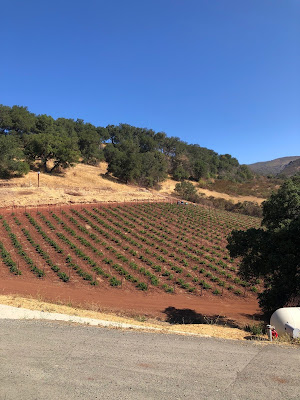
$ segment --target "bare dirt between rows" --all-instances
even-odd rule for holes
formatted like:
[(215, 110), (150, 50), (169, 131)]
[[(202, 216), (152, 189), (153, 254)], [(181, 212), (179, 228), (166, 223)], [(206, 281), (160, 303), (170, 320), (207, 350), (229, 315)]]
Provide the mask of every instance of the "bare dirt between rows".
[(16, 295), (35, 298), (41, 300), (54, 303), (70, 305), (85, 309), (90, 309), (105, 312), (113, 312), (121, 315), (130, 317), (143, 316), (147, 318), (153, 318), (164, 321), (168, 320), (173, 311), (175, 317), (182, 316), (182, 322), (187, 322), (184, 318), (188, 319), (191, 315), (195, 318), (204, 316), (209, 318), (212, 321), (224, 322), (227, 326), (233, 326), (237, 325), (242, 327), (247, 324), (252, 323), (254, 318), (259, 318), (260, 311), (256, 300), (247, 298), (238, 300), (230, 299), (214, 298), (212, 297), (175, 294), (161, 294), (158, 296), (154, 293), (133, 292), (114, 288), (110, 289), (106, 288), (81, 287), (79, 288), (69, 287), (63, 282), (51, 283), (36, 278), (36, 281), (30, 280), (12, 278), (10, 279), (1, 279), (0, 286), (0, 295)]

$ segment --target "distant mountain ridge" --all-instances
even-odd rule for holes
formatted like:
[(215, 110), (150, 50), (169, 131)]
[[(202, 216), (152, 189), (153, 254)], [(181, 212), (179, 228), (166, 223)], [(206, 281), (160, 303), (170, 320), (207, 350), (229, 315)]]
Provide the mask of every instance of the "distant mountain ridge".
[(298, 173), (300, 173), (300, 157), (295, 160), (290, 162), (281, 172), (281, 174), (289, 177), (294, 175)]
[(262, 175), (271, 175), (275, 176), (280, 174), (287, 176), (292, 176), (299, 172), (300, 172), (300, 156), (292, 156), (288, 157), (284, 157), (264, 162), (259, 162), (247, 165), (252, 172)]

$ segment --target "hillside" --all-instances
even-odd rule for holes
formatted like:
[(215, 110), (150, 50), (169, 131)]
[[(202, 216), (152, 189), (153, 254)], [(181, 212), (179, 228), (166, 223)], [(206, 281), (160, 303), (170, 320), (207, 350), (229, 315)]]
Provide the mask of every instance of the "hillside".
[(287, 177), (290, 177), (298, 173), (300, 173), (300, 157), (295, 160), (290, 162), (281, 172), (281, 175), (283, 175)]
[[(173, 192), (177, 182), (173, 180), (168, 179), (161, 184), (161, 189), (157, 190), (142, 188), (138, 186), (121, 183), (114, 179), (105, 175), (107, 170), (107, 164), (103, 162), (96, 166), (90, 166), (83, 164), (79, 164), (74, 167), (68, 169), (61, 175), (40, 172), (40, 187), (38, 187), (37, 177), (37, 172), (32, 171), (23, 177), (6, 180), (0, 180), (0, 207), (58, 204), (88, 203), (109, 202), (115, 201), (120, 202), (128, 201), (161, 200), (169, 197)], [(252, 196), (234, 196), (203, 188), (198, 188), (198, 192), (208, 196), (212, 196), (218, 198), (230, 199), (235, 203), (246, 201), (257, 202), (259, 205), (265, 199)]]
[[(300, 159), (300, 156), (292, 156), (288, 157), (284, 157), (275, 159), (270, 161), (253, 163), (254, 164), (249, 164), (248, 167), (252, 172), (263, 175), (277, 175), (281, 173), (289, 164), (298, 159)], [(286, 176), (290, 176), (292, 175), (288, 175)]]

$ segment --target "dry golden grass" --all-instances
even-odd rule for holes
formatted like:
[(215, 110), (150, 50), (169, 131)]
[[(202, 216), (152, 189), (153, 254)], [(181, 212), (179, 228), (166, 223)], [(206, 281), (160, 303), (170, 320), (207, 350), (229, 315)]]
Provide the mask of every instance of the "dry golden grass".
[[(211, 190), (200, 188), (197, 187), (197, 183), (195, 182), (194, 181), (193, 185), (197, 188), (197, 192), (200, 194), (204, 194), (204, 195), (209, 197), (211, 196), (217, 198), (222, 198), (226, 200), (230, 200), (234, 202), (235, 203), (247, 201), (251, 202), (255, 202), (259, 204), (260, 204), (266, 199), (256, 197), (254, 196), (235, 196), (226, 194)], [(161, 184), (161, 193), (163, 193), (167, 195), (170, 195), (174, 190), (175, 186), (177, 182), (173, 180), (169, 179), (168, 179)]]
[(40, 311), (59, 313), (75, 316), (93, 318), (103, 320), (130, 324), (135, 325), (143, 326), (146, 330), (150, 328), (156, 328), (159, 332), (168, 333), (202, 335), (227, 339), (244, 340), (247, 335), (244, 330), (210, 324), (206, 325), (196, 324), (189, 324), (171, 325), (165, 322), (157, 321), (143, 322), (144, 318), (141, 316), (137, 316), (137, 318), (126, 318), (109, 313), (105, 313), (97, 311), (93, 311), (93, 305), (90, 306), (90, 310), (74, 308), (70, 305), (54, 304), (31, 298), (26, 298), (12, 295), (8, 296), (4, 295), (0, 295), (0, 304)]
[(9, 181), (0, 180), (0, 207), (23, 206), (47, 204), (58, 204), (102, 202), (116, 201), (118, 202), (140, 200), (157, 200), (161, 198), (160, 194), (132, 185), (126, 185), (103, 177), (108, 166), (102, 162), (99, 166), (91, 166), (80, 164), (65, 171), (64, 175), (53, 175), (40, 173), (40, 187), (38, 187), (37, 172), (32, 172), (21, 178), (14, 178)]
[(231, 200), (235, 203), (248, 201), (246, 202), (255, 202), (259, 204), (260, 204), (266, 199), (256, 197), (254, 196), (234, 196), (223, 193), (218, 193), (220, 192), (213, 191), (206, 189), (199, 188), (197, 192), (202, 193), (207, 196), (211, 196), (217, 198), (222, 198), (227, 200)]
[[(164, 198), (168, 198), (173, 192), (177, 182), (169, 179), (163, 182), (160, 191), (150, 190), (133, 185), (128, 185), (120, 183), (113, 179), (109, 179), (104, 176), (107, 170), (107, 164), (103, 162), (96, 166), (91, 166), (79, 164), (72, 168), (67, 169), (62, 175), (55, 175), (40, 173), (40, 187), (38, 187), (37, 172), (30, 172), (25, 176), (21, 178), (14, 178), (8, 181), (4, 180), (0, 180), (0, 207), (23, 206), (50, 204), (91, 203), (117, 201), (117, 202), (141, 200), (160, 200)], [(264, 199), (248, 196), (231, 196), (217, 192), (204, 189), (198, 189), (198, 192), (210, 196), (221, 198), (230, 199), (236, 203), (240, 201), (254, 201), (260, 204)]]

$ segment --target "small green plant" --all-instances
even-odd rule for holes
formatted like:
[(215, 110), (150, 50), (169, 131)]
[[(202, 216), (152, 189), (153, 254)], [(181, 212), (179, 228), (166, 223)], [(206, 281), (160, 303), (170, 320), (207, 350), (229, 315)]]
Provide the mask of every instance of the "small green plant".
[(136, 315), (135, 319), (140, 322), (145, 322), (146, 321), (146, 317), (142, 315), (140, 316), (141, 315), (137, 316)]
[(166, 285), (168, 284), (163, 284), (162, 287), (167, 293), (172, 293), (174, 292), (174, 288), (170, 286)]
[(136, 287), (140, 290), (146, 291), (148, 288), (147, 284), (143, 282), (139, 282)]
[(114, 277), (111, 277), (109, 281), (110, 285), (114, 287), (121, 285), (121, 281)]
[(246, 325), (244, 329), (245, 329), (245, 331), (249, 332), (253, 335), (262, 335), (266, 333), (266, 331), (265, 327), (263, 323), (259, 323), (261, 324)]

